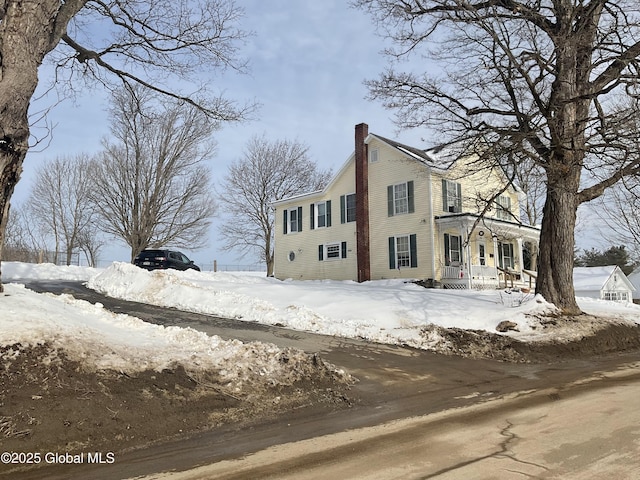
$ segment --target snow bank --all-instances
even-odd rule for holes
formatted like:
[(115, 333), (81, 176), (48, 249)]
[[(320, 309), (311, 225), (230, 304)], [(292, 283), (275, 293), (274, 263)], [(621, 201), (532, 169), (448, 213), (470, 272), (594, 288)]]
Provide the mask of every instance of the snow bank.
[(431, 348), (435, 338), (426, 339), (420, 332), (427, 325), (494, 331), (502, 320), (516, 321), (522, 331), (528, 331), (527, 314), (547, 312), (554, 308), (541, 298), (514, 292), (449, 290), (426, 289), (401, 280), (385, 280), (360, 283), (349, 281), (281, 281), (271, 278), (236, 275), (228, 273), (163, 271), (148, 272), (126, 263), (115, 263), (88, 281), (89, 287), (113, 297), (260, 323), (284, 325), (289, 328), (345, 337), (361, 338), (384, 343), (405, 344), (421, 348)]
[[(149, 369), (160, 370), (180, 364), (190, 371), (213, 369), (219, 371), (222, 380), (238, 387), (251, 377), (260, 376), (267, 382), (276, 383), (286, 368), (280, 360), (283, 351), (275, 345), (255, 342), (246, 344), (236, 340), (227, 341), (215, 336), (210, 336), (189, 328), (169, 327), (154, 325), (124, 314), (115, 314), (105, 310), (100, 304), (93, 305), (87, 302), (74, 299), (67, 295), (58, 296), (35, 293), (18, 284), (6, 284), (4, 294), (0, 298), (3, 312), (0, 316), (0, 345), (9, 346), (18, 344), (25, 346), (48, 343), (55, 348), (62, 348), (72, 358), (82, 360), (89, 368), (112, 369), (129, 373)], [(287, 351), (289, 357), (297, 352)], [(18, 346), (14, 354), (19, 354)]]

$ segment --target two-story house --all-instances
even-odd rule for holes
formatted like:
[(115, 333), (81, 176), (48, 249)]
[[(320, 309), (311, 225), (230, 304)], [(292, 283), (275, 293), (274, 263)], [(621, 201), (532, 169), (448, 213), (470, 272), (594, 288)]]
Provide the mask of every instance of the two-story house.
[[(282, 279), (328, 279), (361, 281), (395, 278), (421, 279), (448, 288), (495, 288), (511, 280), (529, 281), (535, 277), (536, 254), (539, 240), (539, 229), (519, 222), (519, 192), (498, 168), (478, 169), (477, 160), (459, 158), (447, 168), (436, 167), (435, 157), (438, 153), (413, 148), (368, 132), (366, 123), (355, 126), (355, 150), (325, 189), (276, 202), (275, 277)], [(493, 199), (487, 209), (487, 199)]]

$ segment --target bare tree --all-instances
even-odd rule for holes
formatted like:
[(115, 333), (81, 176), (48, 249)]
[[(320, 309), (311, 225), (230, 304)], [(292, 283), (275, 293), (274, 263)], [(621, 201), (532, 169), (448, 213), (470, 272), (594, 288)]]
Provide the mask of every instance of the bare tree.
[(34, 221), (38, 222), (46, 233), (54, 238), (56, 258), (59, 252), (65, 253), (66, 265), (70, 265), (73, 254), (89, 236), (96, 235), (94, 224), (96, 220), (96, 213), (91, 200), (91, 174), (90, 170), (91, 158), (85, 154), (81, 154), (74, 156), (62, 157), (42, 165), (37, 172), (28, 203), (29, 212)]
[(52, 262), (55, 258), (48, 249), (45, 235), (43, 233), (33, 220), (26, 205), (13, 205), (7, 226), (4, 249), (4, 259), (7, 261), (16, 261), (32, 263), (45, 262)]
[(243, 157), (229, 166), (228, 172), (223, 181), (222, 192), (218, 197), (228, 217), (219, 230), (225, 241), (224, 248), (228, 250), (237, 250), (244, 255), (248, 253), (257, 253), (266, 264), (268, 277), (273, 274), (274, 262), (273, 242), (274, 212), (271, 203), (293, 195), (323, 188), (328, 182), (331, 176), (331, 170), (321, 170), (308, 158), (308, 147), (296, 141), (284, 140), (269, 141), (264, 136), (249, 139)]
[(526, 224), (535, 226), (541, 224), (546, 190), (545, 175), (543, 170), (533, 161), (529, 160), (525, 160), (516, 168), (515, 182), (521, 189), (524, 193), (524, 197), (520, 203), (520, 216)]
[(80, 233), (77, 240), (78, 249), (83, 252), (86, 260), (89, 266), (94, 267), (98, 267), (98, 255), (106, 241), (99, 227), (98, 222), (92, 223), (86, 226)]
[(238, 57), (237, 46), (246, 34), (236, 26), (243, 11), (236, 7), (233, 0), (127, 0), (112, 2), (97, 0), (36, 0), (32, 1), (6, 0), (0, 4), (0, 56), (2, 67), (0, 83), (0, 260), (9, 210), (9, 202), (20, 175), (29, 144), (30, 130), (28, 111), (38, 83), (38, 68), (47, 60), (56, 66), (55, 82), (64, 83), (70, 92), (79, 85), (78, 80), (93, 80), (106, 87), (113, 84), (141, 85), (199, 108), (211, 118), (221, 122), (242, 120), (254, 109), (253, 105), (240, 106), (219, 95), (211, 94), (203, 86), (193, 83), (202, 71), (220, 71), (228, 67), (243, 72), (246, 64)]
[(640, 179), (633, 178), (611, 189), (603, 197), (602, 201), (596, 211), (599, 218), (603, 221), (607, 228), (602, 230), (601, 235), (613, 244), (626, 245), (635, 261), (640, 260)]
[[(639, 65), (640, 44), (640, 4), (635, 0), (353, 0), (356, 6), (366, 9), (393, 40), (398, 48), (387, 52), (398, 61), (415, 53), (427, 55), (434, 62), (420, 69), (426, 74), (413, 72), (401, 72), (391, 67), (376, 80), (367, 82), (372, 96), (397, 111), (397, 122), (402, 127), (427, 127), (466, 147), (465, 154), (481, 144), (484, 149), (474, 151), (484, 158), (523, 160), (530, 157), (545, 173), (546, 190), (541, 232), (537, 291), (567, 314), (579, 314), (572, 279), (575, 223), (578, 205), (596, 198), (623, 177), (639, 172), (639, 158), (629, 123), (638, 111), (619, 99), (637, 96), (640, 85)], [(513, 170), (518, 165), (502, 165)]]
[(186, 246), (198, 249), (206, 237), (215, 206), (210, 183), (210, 171), (205, 163), (213, 155), (214, 144), (210, 137), (216, 126), (202, 111), (188, 104), (165, 102), (160, 108), (157, 96), (139, 88), (122, 90), (114, 96), (114, 104), (111, 110), (111, 139), (105, 140), (103, 158), (94, 165), (94, 201), (100, 214), (102, 227), (107, 232), (120, 238), (131, 247), (131, 259), (148, 246)]

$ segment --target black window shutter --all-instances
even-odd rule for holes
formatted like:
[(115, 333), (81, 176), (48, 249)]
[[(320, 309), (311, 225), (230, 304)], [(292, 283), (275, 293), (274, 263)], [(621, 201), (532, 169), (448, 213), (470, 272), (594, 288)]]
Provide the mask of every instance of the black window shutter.
[(302, 215), (302, 208), (301, 206), (297, 208), (298, 212), (297, 217), (298, 228), (298, 232), (301, 232), (302, 230), (302, 224), (303, 220)]
[(393, 187), (392, 185), (387, 187), (388, 203), (388, 216), (394, 216), (394, 204), (393, 191)]
[(444, 248), (445, 262), (445, 266), (449, 266), (451, 261), (450, 256), (450, 243), (449, 236), (448, 234), (444, 234)]
[(347, 242), (342, 242), (341, 245), (341, 258), (347, 258)]
[(285, 209), (283, 212), (283, 233), (286, 235), (288, 232), (288, 210)]
[(319, 261), (323, 261), (324, 247), (324, 245), (319, 245), (318, 248), (318, 257)]
[(331, 226), (331, 200), (327, 200), (326, 203), (326, 226), (329, 227)]
[(389, 248), (389, 268), (393, 270), (394, 269), (396, 268), (395, 246), (395, 237), (390, 237), (388, 238)]
[(311, 204), (310, 207), (310, 228), (311, 230), (315, 229), (315, 204)]
[(410, 267), (415, 268), (417, 268), (417, 247), (416, 234), (412, 234), (411, 236), (410, 234)]
[(346, 222), (346, 197), (347, 196), (344, 195), (340, 196), (340, 212), (341, 224), (347, 223)]
[(443, 211), (447, 212), (449, 211), (448, 207), (447, 190), (447, 181), (444, 179), (442, 179), (442, 190), (443, 208), (442, 206)]
[(407, 181), (408, 204), (408, 212), (410, 213), (414, 213), (415, 209), (414, 200), (414, 183), (413, 181), (409, 181), (408, 183)]

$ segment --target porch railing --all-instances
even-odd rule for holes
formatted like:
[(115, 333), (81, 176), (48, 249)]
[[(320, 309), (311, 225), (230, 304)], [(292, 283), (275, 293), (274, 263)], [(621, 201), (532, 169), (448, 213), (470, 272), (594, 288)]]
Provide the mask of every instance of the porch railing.
[(493, 266), (476, 265), (472, 265), (470, 271), (466, 268), (459, 266), (443, 266), (441, 281), (443, 288), (462, 289), (468, 288), (481, 289), (508, 288), (518, 285), (532, 289), (535, 284), (537, 272), (526, 270), (519, 272), (509, 269), (497, 268)]
[(445, 266), (443, 271), (442, 278), (451, 279), (455, 279), (464, 278), (467, 276), (467, 272), (462, 267), (458, 266)]
[(472, 265), (470, 273), (467, 268), (465, 268), (458, 266), (445, 266), (442, 273), (442, 279), (455, 279), (468, 278), (470, 274), (474, 278), (496, 278), (496, 268), (491, 266), (477, 265)]

